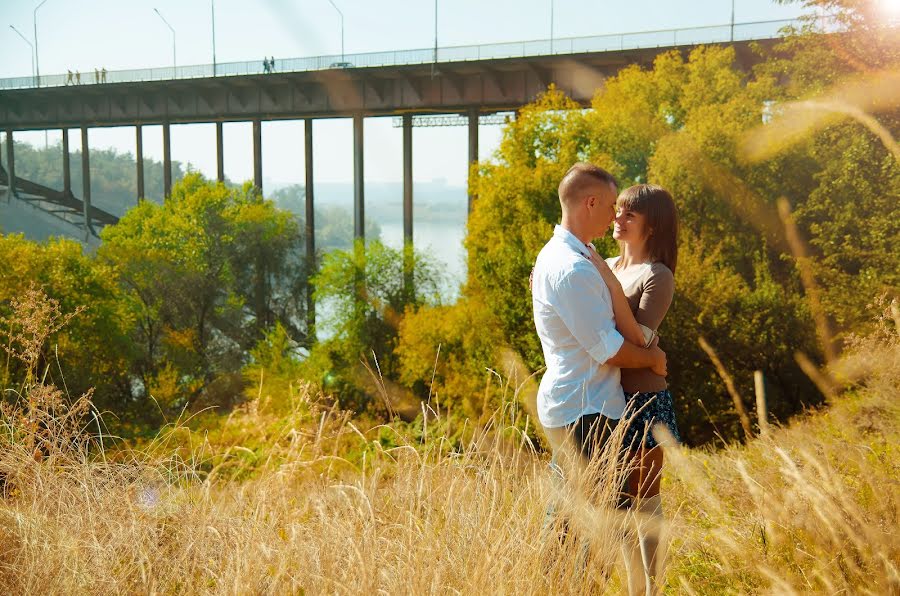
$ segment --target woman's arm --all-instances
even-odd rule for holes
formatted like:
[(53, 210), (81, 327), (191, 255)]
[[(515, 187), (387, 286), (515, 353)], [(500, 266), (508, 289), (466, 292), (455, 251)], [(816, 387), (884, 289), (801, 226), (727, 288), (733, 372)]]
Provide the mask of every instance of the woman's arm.
[(656, 263), (652, 267), (651, 273), (644, 283), (641, 298), (635, 316), (639, 323), (654, 330), (658, 329), (672, 302), (674, 293), (674, 276), (669, 269), (660, 263)]
[(631, 309), (620, 283), (606, 263), (592, 247), (589, 251), (591, 261), (600, 273), (610, 292), (617, 329), (626, 340), (638, 346), (643, 346), (647, 343), (643, 332)]

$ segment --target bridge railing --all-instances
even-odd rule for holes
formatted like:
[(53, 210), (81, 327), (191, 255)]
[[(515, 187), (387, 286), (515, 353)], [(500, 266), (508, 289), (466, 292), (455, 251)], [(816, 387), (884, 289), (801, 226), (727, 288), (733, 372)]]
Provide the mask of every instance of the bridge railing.
[[(799, 19), (777, 20), (607, 35), (463, 46), (293, 58), (275, 60), (274, 72), (302, 72), (341, 68), (362, 68), (480, 60), (572, 54), (718, 43), (777, 38), (789, 27), (801, 27), (804, 22)], [(264, 74), (265, 68), (261, 60), (211, 64), (112, 71), (105, 73), (88, 72), (80, 73), (80, 82), (74, 74), (43, 75), (39, 77), (17, 77), (0, 79), (0, 90), (73, 85), (102, 84)], [(818, 24), (824, 30), (834, 30), (833, 21)]]

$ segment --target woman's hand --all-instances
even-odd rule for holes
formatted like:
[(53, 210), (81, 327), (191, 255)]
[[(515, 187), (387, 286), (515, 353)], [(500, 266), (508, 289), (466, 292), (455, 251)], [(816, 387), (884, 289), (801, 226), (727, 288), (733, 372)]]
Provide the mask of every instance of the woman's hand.
[(589, 258), (598, 271), (609, 290), (617, 329), (624, 338), (634, 345), (642, 347), (647, 343), (642, 330), (636, 320), (619, 281), (608, 265), (592, 246), (587, 245)]
[(588, 249), (589, 259), (607, 283), (608, 284), (610, 277), (614, 277), (614, 275), (606, 262), (591, 245), (588, 245)]

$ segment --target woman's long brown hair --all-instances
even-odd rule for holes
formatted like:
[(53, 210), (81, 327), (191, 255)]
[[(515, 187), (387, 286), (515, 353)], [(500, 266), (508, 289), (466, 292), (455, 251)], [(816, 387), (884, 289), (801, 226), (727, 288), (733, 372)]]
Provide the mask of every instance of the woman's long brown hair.
[[(671, 194), (660, 186), (648, 184), (638, 184), (625, 189), (618, 197), (616, 206), (618, 210), (639, 213), (645, 216), (648, 235), (647, 240), (647, 250), (652, 261), (664, 263), (674, 275), (677, 263), (677, 248), (678, 220), (676, 207)], [(620, 241), (620, 250), (624, 248)]]

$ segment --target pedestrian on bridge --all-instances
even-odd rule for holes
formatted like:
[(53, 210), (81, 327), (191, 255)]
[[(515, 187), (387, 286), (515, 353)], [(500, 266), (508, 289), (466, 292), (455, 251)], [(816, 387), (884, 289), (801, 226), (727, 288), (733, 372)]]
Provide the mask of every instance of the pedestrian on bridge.
[(101, 82), (106, 84), (107, 80), (107, 68), (106, 70), (104, 66), (100, 71), (101, 77)]
[(66, 85), (74, 84), (73, 76), (73, 72), (71, 70), (67, 70), (68, 74), (66, 82)]
[(269, 63), (268, 58), (264, 57), (263, 64), (264, 69), (264, 73), (269, 73), (271, 72)]
[(100, 80), (100, 74), (99, 69), (95, 68), (95, 83), (98, 84), (99, 84)]
[(74, 84), (80, 85), (81, 83), (81, 76), (80, 71), (77, 71), (76, 69), (75, 75), (76, 83)]
[(275, 71), (275, 61), (274, 56), (272, 56), (269, 61), (269, 69), (270, 73)]

